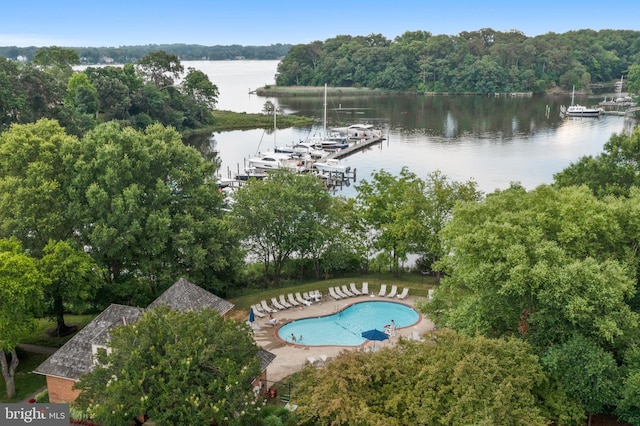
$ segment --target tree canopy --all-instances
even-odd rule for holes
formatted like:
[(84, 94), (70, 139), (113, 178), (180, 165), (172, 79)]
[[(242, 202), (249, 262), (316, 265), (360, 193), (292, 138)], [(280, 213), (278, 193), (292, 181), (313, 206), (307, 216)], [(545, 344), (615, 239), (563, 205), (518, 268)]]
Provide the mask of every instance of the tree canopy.
[(535, 355), (527, 344), (516, 339), (489, 339), (482, 337), (466, 337), (449, 331), (429, 336), (426, 342), (400, 340), (396, 346), (373, 353), (345, 352), (327, 365), (325, 369), (306, 368), (294, 378), (295, 401), (299, 406), (297, 414), (302, 424), (362, 425), (469, 424), (485, 425), (506, 424), (546, 425), (571, 411), (566, 406), (556, 412), (544, 402), (546, 377)]
[(238, 425), (252, 424), (257, 414), (252, 382), (260, 375), (259, 348), (255, 343), (248, 326), (229, 319), (225, 320), (217, 313), (207, 309), (186, 312), (176, 311), (162, 306), (146, 312), (138, 322), (110, 330), (109, 353), (99, 351), (96, 367), (76, 384), (82, 391), (76, 403), (90, 414), (94, 420), (106, 426), (130, 425), (135, 417), (143, 415), (158, 424), (191, 425), (219, 424)]
[(433, 35), (427, 31), (408, 31), (391, 41), (379, 33), (362, 36), (340, 35), (326, 40), (294, 45), (278, 66), (277, 84), (283, 86), (316, 86), (327, 84), (333, 86), (364, 87), (406, 91), (488, 94), (498, 92), (541, 92), (554, 87), (587, 89), (590, 83), (606, 83), (617, 79), (638, 61), (640, 32), (621, 30), (578, 30), (561, 34), (551, 33), (530, 37), (516, 30), (501, 32), (486, 27), (476, 31), (464, 31), (456, 35)]

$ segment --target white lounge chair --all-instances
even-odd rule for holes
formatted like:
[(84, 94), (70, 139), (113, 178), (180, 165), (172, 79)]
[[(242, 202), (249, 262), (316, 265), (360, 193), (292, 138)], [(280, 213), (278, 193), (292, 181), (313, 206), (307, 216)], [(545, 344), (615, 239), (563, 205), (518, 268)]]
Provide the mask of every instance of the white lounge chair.
[(406, 288), (403, 288), (402, 292), (397, 295), (396, 297), (399, 299), (405, 299), (408, 295), (409, 288), (405, 287)]
[(428, 300), (429, 300), (433, 299), (434, 293), (434, 289), (430, 288), (432, 289), (428, 289)]
[(362, 287), (361, 293), (364, 295), (369, 294), (368, 283), (369, 282), (363, 282)]
[(322, 298), (322, 293), (318, 290), (314, 290), (314, 291), (309, 293), (309, 294), (316, 302), (320, 302), (320, 301)]
[(299, 303), (305, 305), (305, 306), (309, 306), (313, 303), (308, 300), (307, 300), (301, 296), (300, 292), (296, 292), (295, 294), (295, 298)]
[(392, 285), (391, 290), (386, 296), (387, 297), (392, 298), (396, 296), (397, 292), (397, 285)]
[(330, 296), (336, 300), (339, 300), (343, 298), (337, 294), (336, 293), (333, 287), (329, 287), (329, 292)]
[(354, 296), (354, 292), (353, 294), (347, 287), (347, 285), (342, 285), (341, 288), (342, 292), (348, 297), (350, 297)]
[(355, 283), (351, 282), (353, 283), (350, 283), (350, 287), (349, 287), (351, 292), (355, 295), (361, 295), (361, 293), (356, 287)]
[(279, 300), (280, 304), (286, 308), (291, 308), (292, 306), (291, 304), (286, 301), (284, 294), (280, 294), (282, 295), (279, 295)]
[(272, 306), (278, 310), (282, 310), (286, 309), (284, 306), (279, 303), (276, 299), (276, 297), (273, 297), (271, 298)]
[(266, 316), (262, 311), (257, 308), (257, 305), (252, 305), (251, 308), (253, 309), (254, 315), (260, 318), (264, 318)]
[(293, 306), (300, 306), (300, 303), (297, 301), (295, 299), (292, 293), (288, 293), (287, 297), (287, 301)]
[(315, 357), (310, 357), (312, 356), (308, 357), (307, 356), (307, 361), (310, 365), (314, 366), (315, 365), (317, 361)]
[(386, 292), (386, 284), (382, 284), (380, 290), (378, 294), (378, 296), (382, 297), (385, 296)]
[(263, 310), (264, 311), (268, 313), (272, 313), (277, 312), (277, 309), (275, 309), (271, 307), (267, 304), (266, 300), (262, 300), (261, 303)]
[(334, 289), (335, 293), (342, 298), (347, 298), (348, 296), (342, 292), (339, 286), (335, 286)]

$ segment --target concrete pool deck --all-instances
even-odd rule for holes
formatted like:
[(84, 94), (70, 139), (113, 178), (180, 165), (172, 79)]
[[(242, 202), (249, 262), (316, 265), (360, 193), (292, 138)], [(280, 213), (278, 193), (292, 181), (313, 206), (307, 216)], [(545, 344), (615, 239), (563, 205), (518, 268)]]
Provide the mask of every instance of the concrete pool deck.
[[(265, 349), (277, 356), (267, 369), (267, 378), (269, 382), (277, 382), (302, 369), (310, 357), (321, 363), (322, 357), (334, 358), (344, 351), (362, 350), (361, 346), (354, 347), (336, 346), (305, 346), (284, 342), (276, 336), (277, 327), (272, 326), (269, 322), (267, 317), (263, 318), (256, 317), (253, 325), (255, 342)], [(274, 315), (279, 325), (296, 319), (328, 315), (341, 310), (354, 303), (374, 300), (392, 301), (405, 304), (415, 308), (415, 301), (425, 302), (427, 298), (408, 296), (404, 301), (393, 298), (364, 295), (335, 300), (328, 295), (323, 295), (322, 301), (300, 309), (295, 307), (280, 311)], [(395, 336), (381, 342), (375, 342), (376, 348), (383, 348), (395, 344), (401, 335), (406, 338), (412, 337), (414, 332), (421, 335), (433, 329), (434, 324), (421, 314), (421, 318), (415, 325), (403, 328), (396, 329)], [(374, 342), (368, 342), (364, 346), (372, 346)]]

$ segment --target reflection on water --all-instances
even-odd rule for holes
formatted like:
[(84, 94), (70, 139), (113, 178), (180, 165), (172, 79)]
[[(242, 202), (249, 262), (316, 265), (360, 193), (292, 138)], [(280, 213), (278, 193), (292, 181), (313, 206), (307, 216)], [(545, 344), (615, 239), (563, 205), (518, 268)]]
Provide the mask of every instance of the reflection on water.
[[(383, 169), (397, 174), (404, 165), (420, 176), (439, 169), (453, 180), (476, 180), (480, 189), (486, 192), (505, 188), (515, 181), (530, 189), (553, 180), (553, 175), (585, 155), (598, 155), (612, 134), (621, 132), (625, 126), (624, 117), (606, 116), (595, 119), (564, 119), (559, 116), (560, 105), (570, 104), (570, 97), (534, 97), (530, 98), (469, 96), (431, 97), (409, 94), (403, 95), (369, 96), (330, 95), (327, 101), (327, 126), (336, 127), (361, 122), (373, 124), (382, 129), (388, 140), (347, 158), (343, 162), (357, 170), (357, 179), (369, 179), (373, 171)], [(265, 100), (273, 100), (286, 111), (317, 118), (315, 126), (279, 130), (274, 134), (261, 129), (217, 133), (215, 137), (222, 161), (221, 174), (226, 178), (244, 169), (244, 160), (258, 151), (267, 151), (278, 145), (287, 144), (322, 133), (323, 96), (301, 96), (270, 99), (248, 94), (248, 89), (272, 83), (277, 61), (186, 62), (184, 67), (193, 66), (207, 73), (220, 90), (220, 108), (259, 113)], [(340, 194), (354, 197), (355, 189), (353, 185), (342, 190)], [(594, 100), (576, 99), (580, 103), (591, 104)], [(202, 146), (212, 148), (203, 138)]]

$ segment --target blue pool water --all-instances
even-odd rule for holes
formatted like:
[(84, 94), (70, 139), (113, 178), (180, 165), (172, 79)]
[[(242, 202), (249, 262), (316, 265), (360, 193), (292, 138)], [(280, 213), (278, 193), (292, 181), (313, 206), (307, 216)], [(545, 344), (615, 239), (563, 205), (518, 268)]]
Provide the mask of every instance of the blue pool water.
[[(384, 326), (394, 320), (397, 328), (406, 327), (417, 323), (420, 317), (419, 313), (411, 307), (404, 304), (384, 301), (368, 301), (354, 304), (339, 312), (327, 316), (301, 319), (290, 322), (282, 326), (278, 331), (278, 336), (283, 340), (290, 342), (292, 333), (296, 336), (298, 345), (315, 346), (327, 345), (350, 346), (359, 346), (367, 340), (360, 336), (362, 332), (373, 329), (384, 330)], [(302, 342), (298, 339), (302, 335)]]

